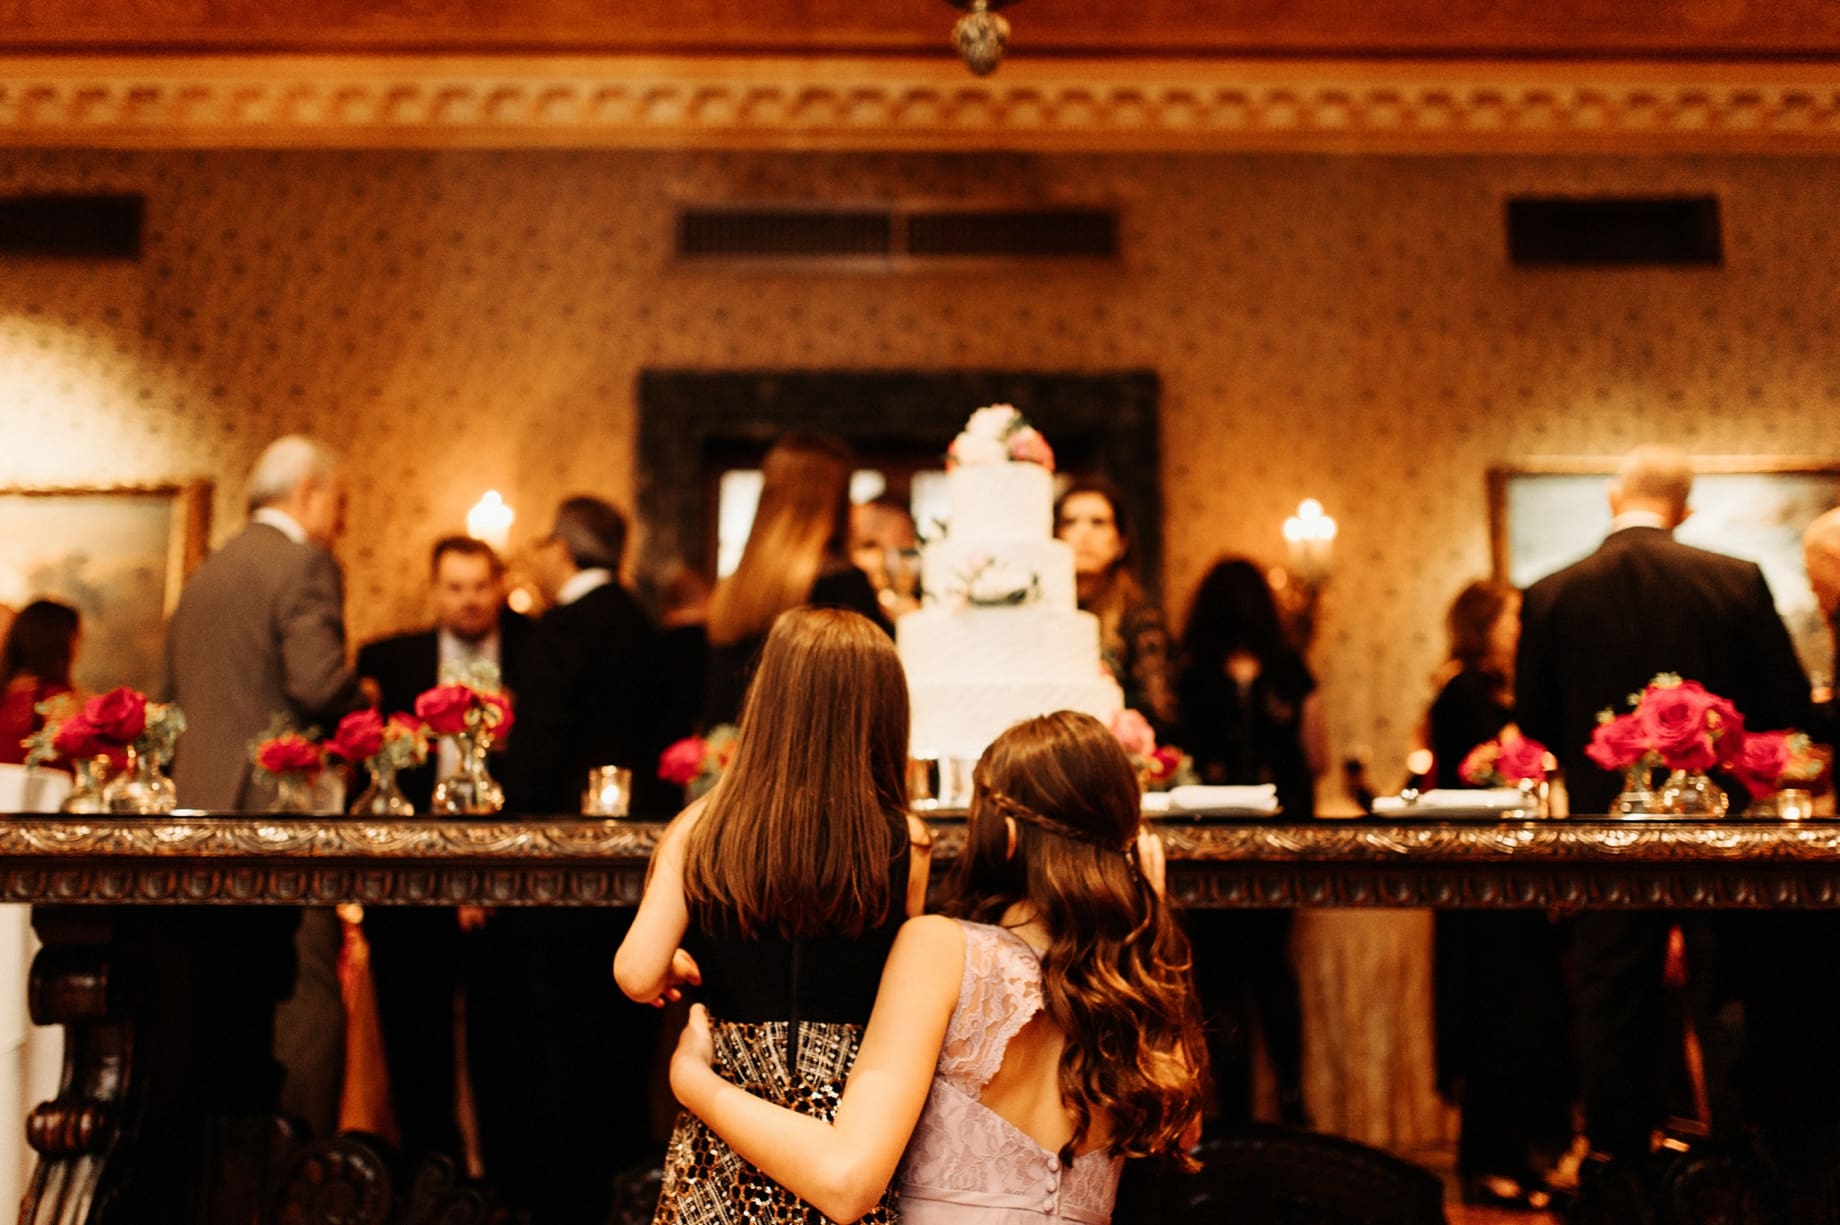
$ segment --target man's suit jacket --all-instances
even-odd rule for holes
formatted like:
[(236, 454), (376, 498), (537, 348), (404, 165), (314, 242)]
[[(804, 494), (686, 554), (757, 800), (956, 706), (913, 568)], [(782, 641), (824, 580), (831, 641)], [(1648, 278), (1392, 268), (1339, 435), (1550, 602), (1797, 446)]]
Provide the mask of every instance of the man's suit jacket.
[(588, 769), (604, 764), (631, 768), (636, 792), (635, 811), (668, 808), (672, 795), (655, 780), (657, 757), (671, 732), (668, 703), (660, 691), (658, 637), (646, 615), (623, 587), (612, 581), (567, 604), (550, 609), (536, 622), (520, 660), (521, 678), (504, 779), (509, 810), (530, 814), (578, 813)]
[(316, 544), (294, 542), (274, 526), (253, 522), (205, 561), (187, 581), (167, 630), (167, 690), (185, 714), (189, 728), (179, 739), (172, 773), (180, 806), (215, 810), (250, 809), (266, 803), (263, 795), (252, 795), (249, 747), (280, 713), (300, 728), (317, 723), (324, 731), (359, 703), (357, 678), (346, 659), (342, 575), (334, 556)]
[[(357, 656), (357, 673), (376, 680), (380, 691), (380, 709), (385, 716), (398, 712), (413, 713), (415, 698), (439, 682), (439, 633), (432, 628), (382, 639), (360, 647)], [(498, 621), (502, 682), (517, 702), (520, 656), (533, 626), (529, 618), (507, 608), (500, 610)], [(429, 764), (398, 774), (399, 785), (418, 811), (427, 812), (435, 781), (435, 754), (431, 751)]]
[(1752, 731), (1802, 725), (1809, 713), (1809, 686), (1761, 571), (1752, 563), (1680, 544), (1661, 529), (1637, 527), (1613, 532), (1591, 556), (1532, 585), (1524, 594), (1516, 677), (1517, 717), (1524, 732), (1548, 745), (1563, 765), (1572, 812), (1584, 814), (1604, 813), (1621, 789), (1621, 777), (1595, 765), (1583, 754), (1601, 709), (1624, 712), (1628, 695), (1640, 692), (1657, 673), (1673, 672), (1733, 701)]

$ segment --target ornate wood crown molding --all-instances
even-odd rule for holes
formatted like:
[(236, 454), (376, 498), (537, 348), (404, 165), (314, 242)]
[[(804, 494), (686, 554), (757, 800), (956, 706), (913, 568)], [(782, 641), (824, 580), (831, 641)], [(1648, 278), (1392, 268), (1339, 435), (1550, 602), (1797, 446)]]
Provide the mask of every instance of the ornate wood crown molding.
[(149, 56), (0, 58), (0, 145), (131, 148), (356, 147), (390, 148), (519, 147), (1372, 152), (1376, 153), (1715, 152), (1830, 152), (1840, 148), (1840, 74), (1827, 62), (1418, 61), (1073, 59), (1012, 62), (991, 78), (974, 79), (951, 59), (579, 57), (533, 56)]

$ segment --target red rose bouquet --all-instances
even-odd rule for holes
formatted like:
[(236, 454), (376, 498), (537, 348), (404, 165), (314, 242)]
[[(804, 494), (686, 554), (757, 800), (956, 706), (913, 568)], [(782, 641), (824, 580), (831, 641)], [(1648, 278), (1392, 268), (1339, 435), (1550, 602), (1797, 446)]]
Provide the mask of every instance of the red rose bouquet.
[(411, 715), (399, 712), (385, 719), (378, 711), (368, 709), (350, 713), (341, 720), (327, 749), (330, 754), (350, 763), (362, 764), (373, 770), (386, 766), (392, 769), (410, 768), (426, 761), (428, 732), (422, 722)]
[(511, 704), (500, 683), (498, 669), (489, 663), (477, 662), (421, 694), (415, 700), (414, 714), (430, 733), (437, 735), (503, 737), (510, 731), (514, 721)]
[(682, 738), (668, 746), (660, 756), (656, 777), (685, 788), (687, 795), (693, 799), (706, 793), (717, 782), (733, 756), (738, 738), (736, 726), (729, 724), (719, 724), (705, 736), (693, 736)]
[(142, 692), (126, 687), (119, 687), (87, 700), (74, 714), (67, 699), (56, 699), (41, 705), (40, 712), (48, 717), (44, 728), (32, 738), (27, 760), (30, 765), (60, 757), (77, 762), (106, 758), (113, 769), (123, 769), (130, 749), (159, 766), (171, 760), (176, 740), (186, 727), (184, 715), (175, 704), (150, 702)]
[(1658, 675), (1639, 698), (1635, 711), (1663, 765), (1673, 770), (1706, 771), (1729, 761), (1738, 751), (1743, 739), (1743, 719), (1731, 702), (1706, 690), (1701, 684), (1670, 674)]
[(1833, 750), (1830, 746), (1815, 744), (1806, 733), (1790, 730), (1745, 734), (1740, 748), (1730, 761), (1729, 768), (1755, 799), (1763, 799), (1780, 790), (1790, 789), (1814, 792), (1824, 791), (1830, 781)]
[(1173, 746), (1158, 746), (1154, 730), (1141, 712), (1129, 707), (1118, 710), (1111, 720), (1110, 729), (1126, 752), (1137, 772), (1142, 789), (1146, 791), (1161, 791), (1198, 781), (1194, 769), (1192, 759)]
[(1473, 786), (1490, 787), (1515, 787), (1524, 784), (1539, 784), (1547, 781), (1551, 755), (1544, 744), (1510, 730), (1475, 747), (1465, 758), (1457, 771), (1461, 779)]
[(292, 776), (302, 779), (318, 774), (325, 766), (325, 754), (320, 745), (302, 733), (291, 731), (281, 731), (258, 740), (252, 748), (252, 760), (260, 772), (273, 777)]

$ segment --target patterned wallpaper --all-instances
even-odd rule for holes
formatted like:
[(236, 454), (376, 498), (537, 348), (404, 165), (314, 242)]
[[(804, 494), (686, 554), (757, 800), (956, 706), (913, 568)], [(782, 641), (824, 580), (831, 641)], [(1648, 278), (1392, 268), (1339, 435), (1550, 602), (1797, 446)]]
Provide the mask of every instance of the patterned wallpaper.
[[(1638, 440), (1669, 437), (1702, 454), (1840, 456), (1840, 375), (1833, 364), (1840, 246), (1830, 222), (1840, 163), (1824, 159), (1400, 159), (1281, 156), (999, 156), (664, 153), (0, 153), (0, 192), (134, 190), (148, 195), (147, 255), (131, 265), (0, 259), (0, 485), (82, 485), (213, 478), (219, 539), (239, 523), (242, 472), (274, 433), (310, 429), (350, 453), (358, 476), (346, 545), (350, 626), (359, 639), (419, 622), (425, 547), (490, 486), (520, 511), (513, 544), (529, 540), (559, 496), (586, 489), (632, 504), (635, 374), (643, 367), (1153, 369), (1162, 376), (1168, 606), (1179, 617), (1205, 566), (1225, 551), (1281, 559), (1280, 523), (1304, 495), (1319, 497), (1342, 526), (1316, 660), (1337, 752), (1370, 753), (1380, 782), (1393, 782), (1440, 652), (1441, 611), (1456, 588), (1489, 568), (1484, 469), (1537, 456), (1615, 455)], [(1125, 257), (1118, 267), (911, 272), (699, 271), (669, 261), (672, 204), (723, 200), (1113, 202), (1123, 208)], [(1511, 271), (1500, 219), (1508, 192), (1716, 191), (1725, 202), (1727, 265), (1723, 270)]]

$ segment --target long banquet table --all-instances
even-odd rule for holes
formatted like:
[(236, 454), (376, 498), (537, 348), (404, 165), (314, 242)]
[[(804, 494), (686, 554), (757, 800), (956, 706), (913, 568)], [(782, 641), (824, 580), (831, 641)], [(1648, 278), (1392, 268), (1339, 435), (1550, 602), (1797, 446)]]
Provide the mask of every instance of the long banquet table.
[[(29, 996), (34, 1020), (64, 1026), (69, 1054), (59, 1095), (33, 1110), (26, 1130), (39, 1159), (22, 1222), (152, 1220), (107, 1212), (110, 1184), (143, 1147), (159, 1143), (158, 1112), (187, 1086), (158, 1083), (175, 1030), (152, 1001), (169, 973), (145, 935), (166, 917), (201, 919), (229, 908), (335, 904), (518, 907), (632, 907), (641, 895), (648, 858), (663, 823), (570, 818), (374, 821), (178, 814), (161, 818), (0, 816), (0, 901), (32, 904), (43, 947), (33, 966)], [(1830, 908), (1840, 906), (1840, 822), (1557, 820), (1177, 820), (1158, 821), (1168, 848), (1171, 893), (1186, 906), (1215, 908)], [(211, 1213), (243, 1212), (271, 1190), (215, 1190)], [(963, 843), (963, 821), (936, 818), (937, 858), (948, 860)], [(176, 980), (249, 973), (248, 967), (214, 965), (207, 955)], [(298, 1185), (320, 1187), (334, 1162), (315, 1164), (293, 1166)], [(204, 1219), (190, 1212), (159, 1220)]]

